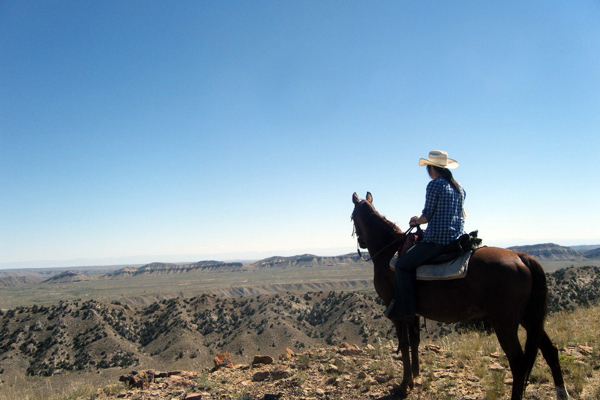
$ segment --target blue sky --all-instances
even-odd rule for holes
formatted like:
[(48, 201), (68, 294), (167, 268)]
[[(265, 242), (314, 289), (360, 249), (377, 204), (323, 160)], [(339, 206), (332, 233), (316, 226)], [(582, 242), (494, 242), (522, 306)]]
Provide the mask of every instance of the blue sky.
[(245, 258), (304, 253), (341, 254), (355, 249), (350, 219), (352, 193), (373, 192), (377, 209), (406, 230), (409, 218), (422, 210), (428, 176), (416, 163), (432, 149), (443, 149), (462, 164), (454, 175), (467, 191), (467, 230), (478, 229), (486, 244), (503, 246), (548, 242), (567, 245), (600, 243), (599, 187), (600, 115), (600, 3), (592, 1), (471, 2), (233, 1), (56, 1), (16, 2), (0, 2), (0, 225), (0, 267), (68, 265)]

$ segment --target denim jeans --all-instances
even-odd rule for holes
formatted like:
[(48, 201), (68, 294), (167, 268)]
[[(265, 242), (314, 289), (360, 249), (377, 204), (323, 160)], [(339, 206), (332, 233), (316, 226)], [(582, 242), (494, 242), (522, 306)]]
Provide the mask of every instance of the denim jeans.
[(393, 312), (396, 316), (401, 317), (414, 316), (416, 312), (416, 293), (415, 289), (416, 283), (416, 268), (425, 264), (437, 256), (441, 254), (446, 246), (430, 242), (419, 242), (409, 251), (400, 257), (395, 268), (395, 279), (396, 283), (395, 294), (395, 304)]

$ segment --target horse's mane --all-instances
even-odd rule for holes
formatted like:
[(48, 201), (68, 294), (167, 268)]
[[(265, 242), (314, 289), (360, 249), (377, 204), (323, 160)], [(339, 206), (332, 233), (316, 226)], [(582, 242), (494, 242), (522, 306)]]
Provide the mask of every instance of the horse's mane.
[(382, 220), (384, 222), (390, 226), (394, 231), (395, 233), (402, 234), (403, 232), (397, 225), (389, 220), (383, 215), (378, 212), (374, 209), (376, 215), (378, 215)]
[[(392, 222), (383, 215), (378, 212), (373, 206), (372, 204), (368, 203), (373, 214), (377, 216), (380, 220), (391, 228), (392, 228), (394, 234), (402, 234), (404, 233), (396, 224)], [(354, 213), (353, 211), (352, 218), (353, 220), (354, 218)]]

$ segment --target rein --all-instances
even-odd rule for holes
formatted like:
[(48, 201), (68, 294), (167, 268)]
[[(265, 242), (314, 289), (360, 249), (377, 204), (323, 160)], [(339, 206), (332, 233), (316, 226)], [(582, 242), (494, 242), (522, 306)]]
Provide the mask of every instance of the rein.
[(396, 238), (390, 243), (381, 249), (376, 253), (372, 256), (369, 256), (369, 258), (364, 258), (360, 250), (360, 246), (358, 244), (358, 240), (357, 243), (357, 251), (359, 255), (361, 261), (368, 262), (375, 258), (379, 255), (385, 250), (387, 249), (394, 244), (399, 240), (405, 240), (407, 236), (412, 230), (415, 227), (411, 227), (406, 233), (405, 231), (405, 235)]
[(357, 242), (357, 251), (359, 255), (360, 260), (366, 262), (370, 261), (376, 257), (380, 254), (385, 250), (391, 246), (397, 241), (400, 239), (402, 240), (406, 240), (407, 239), (409, 234), (413, 231), (413, 229), (417, 228), (417, 234), (420, 234), (422, 231), (420, 227), (421, 226), (412, 226), (404, 233), (404, 237), (398, 237), (391, 242), (380, 250), (374, 255), (369, 257), (368, 259), (364, 258), (360, 250), (360, 246), (358, 244), (358, 239)]

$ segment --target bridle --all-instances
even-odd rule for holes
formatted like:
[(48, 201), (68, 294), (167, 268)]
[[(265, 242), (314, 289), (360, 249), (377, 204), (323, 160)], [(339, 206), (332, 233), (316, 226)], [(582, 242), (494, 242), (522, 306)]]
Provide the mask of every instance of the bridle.
[(357, 243), (357, 251), (359, 255), (361, 261), (368, 262), (374, 259), (378, 256), (385, 250), (387, 249), (400, 240), (401, 241), (403, 241), (406, 237), (406, 235), (405, 237), (400, 236), (396, 238), (390, 243), (381, 249), (376, 253), (373, 256), (369, 255), (369, 258), (364, 258), (360, 250), (360, 246), (358, 244), (358, 240)]

